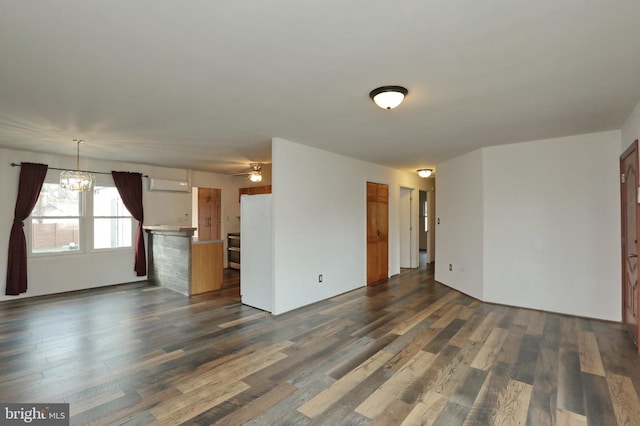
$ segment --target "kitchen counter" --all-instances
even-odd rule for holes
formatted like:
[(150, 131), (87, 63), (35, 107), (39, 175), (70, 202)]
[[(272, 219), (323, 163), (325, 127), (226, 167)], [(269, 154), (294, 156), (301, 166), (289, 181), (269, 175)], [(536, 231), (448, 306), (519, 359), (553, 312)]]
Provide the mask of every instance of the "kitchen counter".
[(149, 255), (148, 260), (148, 278), (153, 284), (168, 288), (184, 295), (190, 296), (221, 289), (223, 278), (223, 240), (199, 240), (192, 237), (197, 228), (192, 227), (165, 225), (151, 225), (142, 227), (148, 234)]
[(201, 240), (197, 238), (194, 237), (192, 240), (192, 244), (200, 244), (217, 243), (223, 243), (223, 240)]
[(193, 227), (182, 226), (174, 225), (146, 225), (142, 228), (150, 233), (175, 234), (183, 234), (186, 236), (192, 236), (197, 228)]

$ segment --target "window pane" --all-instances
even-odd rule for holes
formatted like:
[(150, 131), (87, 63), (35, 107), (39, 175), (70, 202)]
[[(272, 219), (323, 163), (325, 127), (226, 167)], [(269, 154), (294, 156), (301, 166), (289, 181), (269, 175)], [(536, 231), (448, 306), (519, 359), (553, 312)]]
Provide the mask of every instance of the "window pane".
[(132, 247), (132, 218), (96, 218), (94, 221), (94, 249), (100, 249), (113, 248)]
[(44, 183), (36, 205), (31, 214), (33, 216), (61, 217), (68, 216), (80, 216), (80, 193), (65, 190), (58, 184), (48, 183)]
[(124, 205), (116, 188), (114, 187), (95, 187), (94, 192), (94, 216), (130, 216), (130, 214)]
[(58, 219), (36, 218), (32, 220), (32, 253), (72, 251), (79, 251), (79, 219)]

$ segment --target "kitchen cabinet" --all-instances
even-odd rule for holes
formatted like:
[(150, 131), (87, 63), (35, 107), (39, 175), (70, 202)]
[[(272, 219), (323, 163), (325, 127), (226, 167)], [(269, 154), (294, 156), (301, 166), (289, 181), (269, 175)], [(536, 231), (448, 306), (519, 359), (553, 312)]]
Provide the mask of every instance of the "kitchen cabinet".
[(252, 195), (267, 194), (271, 194), (272, 190), (272, 186), (270, 185), (263, 185), (259, 186), (255, 186), (242, 188), (239, 189), (239, 201), (241, 197), (243, 195)]
[(367, 182), (367, 285), (372, 283), (388, 278), (388, 185), (370, 182)]
[(221, 190), (216, 188), (202, 188), (198, 187), (198, 238), (201, 240), (219, 240), (221, 230)]
[(223, 240), (203, 240), (192, 238), (196, 228), (190, 227), (163, 225), (143, 226), (148, 234), (149, 251), (148, 256), (148, 281), (156, 285), (164, 287), (186, 296), (190, 296), (221, 289), (223, 281)]

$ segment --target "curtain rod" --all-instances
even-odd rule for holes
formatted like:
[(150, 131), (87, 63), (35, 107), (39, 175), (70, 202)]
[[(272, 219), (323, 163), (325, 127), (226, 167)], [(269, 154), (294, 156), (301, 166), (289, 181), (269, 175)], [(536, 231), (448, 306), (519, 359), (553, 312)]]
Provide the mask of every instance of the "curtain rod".
[[(78, 171), (96, 174), (100, 174), (111, 175), (111, 172), (100, 172), (94, 171), (80, 170), (76, 170)], [(69, 169), (65, 169), (52, 167), (48, 167), (48, 170), (57, 170), (62, 171), (71, 170)], [(14, 167), (21, 167), (22, 164), (14, 163), (12, 161), (11, 166)], [(150, 176), (146, 175), (142, 175), (142, 177), (148, 178)]]

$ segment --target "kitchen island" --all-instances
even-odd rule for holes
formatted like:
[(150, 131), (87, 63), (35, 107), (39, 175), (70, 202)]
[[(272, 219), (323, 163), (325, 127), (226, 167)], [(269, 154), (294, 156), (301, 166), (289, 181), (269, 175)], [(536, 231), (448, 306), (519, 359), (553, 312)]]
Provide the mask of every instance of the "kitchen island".
[(204, 293), (221, 289), (223, 280), (223, 240), (199, 240), (193, 237), (195, 227), (163, 225), (150, 225), (143, 227), (147, 233), (149, 250), (148, 259), (148, 280), (153, 284), (167, 288), (187, 296)]

